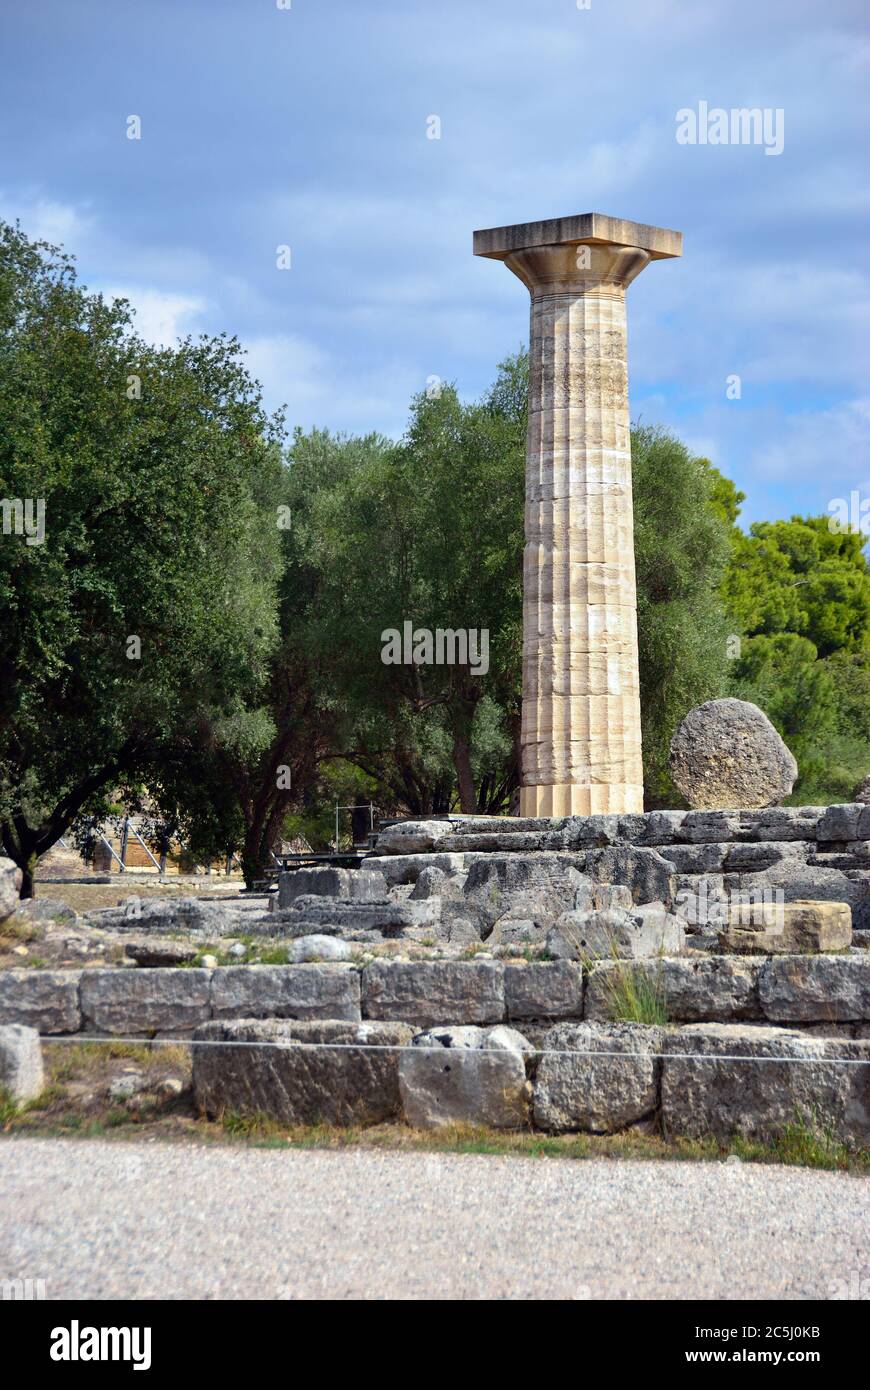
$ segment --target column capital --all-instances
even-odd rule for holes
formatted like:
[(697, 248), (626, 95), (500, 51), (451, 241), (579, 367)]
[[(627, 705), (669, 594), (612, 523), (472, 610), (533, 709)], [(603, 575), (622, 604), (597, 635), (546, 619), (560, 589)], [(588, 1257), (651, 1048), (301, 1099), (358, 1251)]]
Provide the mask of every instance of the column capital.
[(650, 262), (650, 254), (647, 250), (608, 243), (570, 243), (566, 245), (543, 246), (515, 251), (503, 256), (504, 263), (526, 286), (532, 295), (567, 294), (581, 295), (596, 290), (612, 295), (621, 295), (625, 289)]
[(586, 213), (567, 217), (478, 230), (473, 233), (473, 251), (475, 255), (505, 260), (513, 253), (544, 247), (608, 244), (614, 247), (629, 247), (649, 252), (649, 259), (678, 258), (682, 253), (682, 234), (673, 230), (625, 220), (598, 213)]

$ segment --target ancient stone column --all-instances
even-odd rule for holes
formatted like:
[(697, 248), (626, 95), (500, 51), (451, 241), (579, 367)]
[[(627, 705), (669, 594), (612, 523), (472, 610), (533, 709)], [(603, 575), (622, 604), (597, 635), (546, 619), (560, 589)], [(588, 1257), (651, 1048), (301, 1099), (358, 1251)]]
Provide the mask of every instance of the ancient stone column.
[(529, 416), (526, 467), (523, 635), (522, 782), (520, 815), (532, 817), (642, 811), (643, 797), (627, 364), (625, 289), (651, 260), (681, 255), (681, 233), (595, 214), (475, 231), (473, 253), (504, 261), (529, 289), (531, 297)]

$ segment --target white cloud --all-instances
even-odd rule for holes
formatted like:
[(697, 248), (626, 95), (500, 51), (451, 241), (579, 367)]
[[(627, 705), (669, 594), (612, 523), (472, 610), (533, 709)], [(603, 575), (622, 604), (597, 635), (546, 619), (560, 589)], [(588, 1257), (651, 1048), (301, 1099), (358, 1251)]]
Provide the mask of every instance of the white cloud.
[(134, 311), (134, 328), (149, 343), (157, 347), (172, 347), (180, 337), (200, 329), (199, 322), (207, 307), (204, 300), (197, 297), (143, 287), (114, 287), (106, 288), (103, 293), (107, 299), (128, 299)]
[(288, 429), (300, 424), (304, 430), (317, 426), (359, 434), (377, 430), (396, 437), (404, 430), (408, 402), (413, 392), (423, 388), (426, 375), (416, 373), (413, 363), (403, 360), (372, 363), (343, 361), (299, 335), (278, 334), (243, 339), (247, 364), (252, 376), (262, 384), (264, 400), (269, 410), (286, 405)]
[(868, 469), (868, 436), (870, 432), (870, 396), (848, 401), (828, 409), (816, 411), (802, 411), (788, 416), (782, 423), (780, 437), (757, 448), (751, 462), (763, 475), (773, 478), (815, 478), (823, 490), (830, 485), (836, 486)]
[(93, 227), (93, 219), (90, 214), (72, 204), (45, 197), (31, 191), (25, 191), (13, 197), (0, 189), (0, 219), (13, 223), (20, 220), (22, 230), (29, 239), (45, 241), (74, 251), (85, 239)]

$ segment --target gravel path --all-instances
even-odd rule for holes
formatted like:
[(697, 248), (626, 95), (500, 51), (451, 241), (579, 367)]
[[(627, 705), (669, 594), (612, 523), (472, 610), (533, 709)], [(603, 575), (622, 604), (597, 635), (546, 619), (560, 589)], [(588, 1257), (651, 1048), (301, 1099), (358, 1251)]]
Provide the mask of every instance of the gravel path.
[(831, 1280), (870, 1277), (870, 1188), (865, 1180), (838, 1173), (726, 1163), (543, 1160), (515, 1157), (208, 1148), (156, 1143), (13, 1139), (0, 1143), (0, 1277), (44, 1278), (49, 1298), (687, 1298), (829, 1298)]

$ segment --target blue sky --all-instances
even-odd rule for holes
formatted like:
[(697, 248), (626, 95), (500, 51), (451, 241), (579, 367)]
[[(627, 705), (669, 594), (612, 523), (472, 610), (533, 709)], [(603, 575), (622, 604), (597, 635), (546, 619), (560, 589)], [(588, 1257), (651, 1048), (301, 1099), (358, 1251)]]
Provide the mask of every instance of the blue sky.
[[(289, 424), (401, 434), (410, 396), (437, 374), (470, 398), (485, 390), (500, 359), (528, 337), (528, 294), (503, 266), (471, 256), (472, 229), (592, 210), (680, 229), (685, 236), (683, 260), (651, 265), (629, 290), (632, 415), (674, 428), (696, 451), (705, 453), (747, 493), (744, 521), (825, 509), (833, 497), (870, 493), (868, 357), (867, 153), (870, 28), (865, 0), (730, 0), (728, 5), (670, 0), (506, 0), (293, 0), (289, 10), (270, 0), (1, 0), (0, 215), (68, 247), (90, 287), (130, 297), (145, 335), (166, 342), (182, 331), (237, 333), (272, 405), (287, 402)], [(679, 145), (676, 113), (699, 104), (783, 109), (784, 151), (770, 156), (758, 145)], [(740, 375), (742, 399), (726, 400), (726, 377)], [(275, 267), (279, 245), (291, 246), (292, 270)], [(142, 140), (125, 137), (130, 114), (142, 118)], [(441, 140), (426, 138), (430, 115), (441, 117)]]

